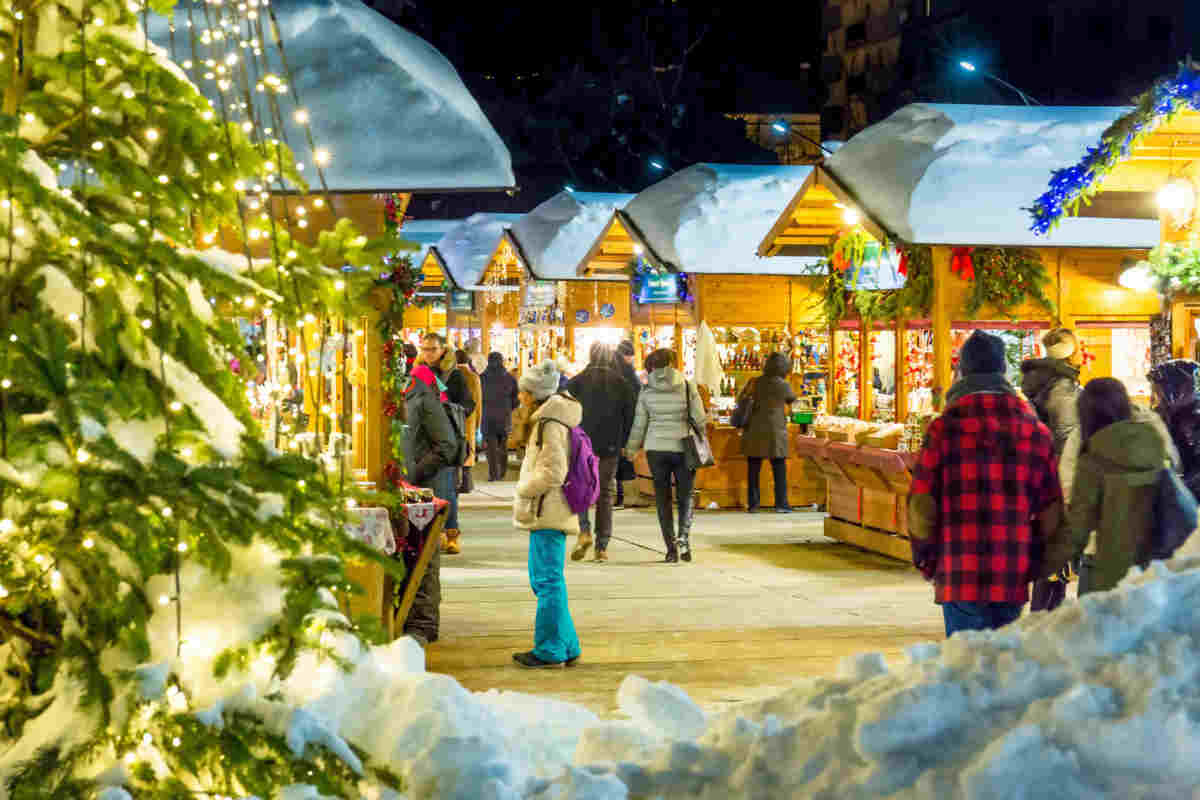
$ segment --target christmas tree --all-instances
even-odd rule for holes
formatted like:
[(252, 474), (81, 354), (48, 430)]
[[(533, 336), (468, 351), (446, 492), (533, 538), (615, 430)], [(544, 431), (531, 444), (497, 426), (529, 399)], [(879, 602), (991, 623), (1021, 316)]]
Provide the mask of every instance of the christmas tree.
[[(190, 56), (183, 66), (219, 87), (218, 103), (203, 98), (187, 74), (143, 35), (150, 12), (170, 13), (170, 1), (16, 0), (0, 11), (0, 546), (0, 795), (14, 798), (275, 796), (281, 787), (307, 783), (323, 794), (356, 798), (362, 785), (393, 786), (396, 780), (275, 697), (243, 696), (198, 709), (189, 676), (266, 670), (269, 682), (284, 681), (304, 656), (339, 659), (330, 635), (355, 627), (337, 612), (334, 593), (348, 586), (339, 555), (374, 556), (340, 533), (352, 500), (344, 472), (267, 448), (248, 410), (245, 380), (254, 366), (232, 317), (235, 309), (329, 330), (329, 320), (352, 318), (379, 251), (343, 220), (308, 247), (293, 236), (306, 226), (302, 201), (274, 203), (270, 190), (305, 190), (297, 157), (276, 135), (283, 112), (307, 119), (287, 79), (285, 53), (259, 3), (189, 5), (178, 33)], [(239, 645), (216, 652), (189, 633), (189, 586), (219, 587), (238, 562), (256, 558), (273, 569), (282, 604)], [(222, 230), (235, 232), (239, 253), (212, 249)], [(317, 169), (330, 155), (304, 141)]]

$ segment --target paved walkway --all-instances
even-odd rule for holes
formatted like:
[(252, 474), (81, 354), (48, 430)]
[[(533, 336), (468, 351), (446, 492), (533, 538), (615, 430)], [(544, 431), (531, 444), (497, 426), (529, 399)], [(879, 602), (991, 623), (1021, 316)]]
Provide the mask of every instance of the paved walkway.
[[(909, 644), (942, 638), (941, 616), (928, 586), (910, 566), (832, 542), (821, 535), (822, 515), (698, 511), (693, 537), (696, 560), (690, 564), (661, 564), (664, 548), (654, 514), (647, 510), (618, 510), (610, 563), (568, 562), (567, 577), (572, 612), (584, 648), (580, 665), (570, 670), (522, 670), (511, 663), (511, 653), (530, 648), (536, 602), (527, 584), (527, 535), (513, 529), (506, 509), (481, 507), (481, 503), (465, 503), (460, 516), (464, 555), (442, 558), (443, 595), (441, 640), (428, 648), (429, 669), (453, 675), (471, 690), (502, 689), (548, 694), (583, 704), (603, 715), (614, 714), (616, 689), (628, 672), (681, 685), (703, 706), (717, 708), (779, 692), (799, 679), (831, 674), (844, 655), (876, 650), (896, 659)], [(483, 484), (475, 494), (503, 495), (504, 484)]]

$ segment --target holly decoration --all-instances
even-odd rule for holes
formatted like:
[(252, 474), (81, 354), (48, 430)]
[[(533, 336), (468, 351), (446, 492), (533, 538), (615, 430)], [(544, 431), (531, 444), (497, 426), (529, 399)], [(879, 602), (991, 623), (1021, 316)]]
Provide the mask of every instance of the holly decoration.
[(404, 218), (399, 211), (402, 205), (402, 200), (399, 195), (391, 192), (385, 202), (385, 230), (389, 234), (397, 236)]
[(972, 255), (975, 251), (975, 247), (956, 247), (952, 249), (952, 255), (950, 268), (952, 272), (961, 278), (968, 281), (974, 280), (975, 274), (975, 270)]

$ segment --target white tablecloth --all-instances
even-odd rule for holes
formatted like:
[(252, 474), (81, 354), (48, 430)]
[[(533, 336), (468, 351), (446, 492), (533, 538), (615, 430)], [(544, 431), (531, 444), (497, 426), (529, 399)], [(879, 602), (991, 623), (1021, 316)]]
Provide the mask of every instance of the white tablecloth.
[(347, 534), (389, 555), (395, 554), (397, 546), (387, 509), (383, 508), (369, 507), (356, 509), (354, 513), (361, 519), (357, 522), (351, 522), (346, 525)]

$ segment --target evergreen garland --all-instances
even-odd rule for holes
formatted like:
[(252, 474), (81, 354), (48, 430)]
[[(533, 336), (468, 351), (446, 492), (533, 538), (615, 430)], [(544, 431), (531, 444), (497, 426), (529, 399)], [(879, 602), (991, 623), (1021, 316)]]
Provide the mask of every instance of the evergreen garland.
[(967, 300), (966, 311), (969, 317), (973, 318), (986, 307), (994, 309), (1007, 316), (1017, 307), (1027, 302), (1034, 302), (1046, 309), (1052, 315), (1056, 313), (1055, 305), (1045, 292), (1045, 286), (1050, 282), (1050, 278), (1040, 257), (1036, 251), (1024, 248), (981, 247), (975, 249), (971, 255), (974, 265), (975, 276), (971, 283), (971, 292)]

